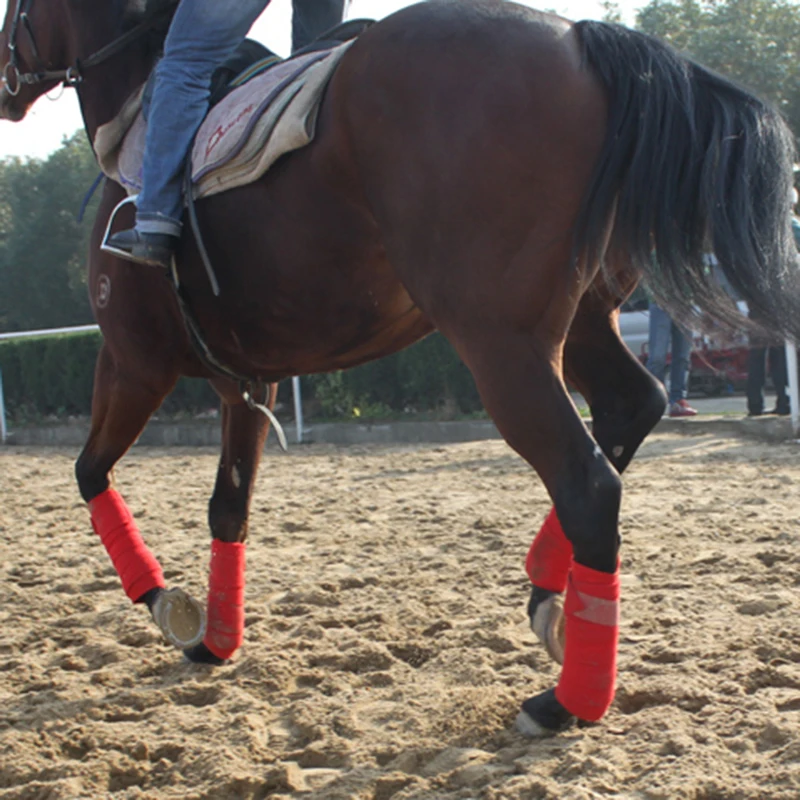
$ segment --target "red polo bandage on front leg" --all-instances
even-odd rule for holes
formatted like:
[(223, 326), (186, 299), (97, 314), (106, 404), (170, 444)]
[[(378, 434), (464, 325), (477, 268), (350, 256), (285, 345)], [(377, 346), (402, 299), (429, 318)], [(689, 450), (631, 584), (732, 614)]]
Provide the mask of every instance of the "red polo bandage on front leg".
[(104, 545), (121, 580), (124, 589), (129, 598), (135, 602), (151, 589), (164, 587), (164, 578), (160, 565), (143, 541), (132, 515), (119, 493), (110, 488), (88, 502), (92, 526)]
[(585, 721), (597, 721), (604, 715), (613, 700), (615, 688), (617, 647), (619, 628), (619, 566), (614, 574), (603, 573), (573, 561), (564, 605), (565, 623), (565, 650), (561, 676), (555, 691), (556, 698), (570, 713)]
[(228, 659), (243, 643), (244, 620), (245, 552), (245, 543), (227, 543), (216, 539), (212, 541), (207, 610), (207, 629), (204, 639), (204, 644), (217, 658)]
[(526, 571), (532, 583), (537, 587), (559, 593), (565, 590), (572, 559), (572, 545), (566, 537), (553, 507), (548, 515), (530, 547), (525, 564)]

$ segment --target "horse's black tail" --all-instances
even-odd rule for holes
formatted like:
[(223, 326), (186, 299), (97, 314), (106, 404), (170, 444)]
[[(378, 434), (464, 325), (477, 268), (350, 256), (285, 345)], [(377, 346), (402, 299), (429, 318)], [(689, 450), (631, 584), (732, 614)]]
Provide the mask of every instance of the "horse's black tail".
[(598, 256), (610, 215), (616, 214), (607, 253), (609, 263), (617, 256), (630, 259), (643, 273), (655, 299), (684, 321), (702, 312), (728, 325), (740, 322), (708, 264), (711, 251), (731, 286), (748, 303), (752, 314), (772, 330), (800, 341), (800, 266), (791, 228), (794, 143), (792, 133), (778, 112), (742, 88), (691, 61), (653, 37), (615, 25), (586, 21), (575, 24), (586, 62), (606, 87), (609, 105), (607, 137), (582, 210), (575, 247)]

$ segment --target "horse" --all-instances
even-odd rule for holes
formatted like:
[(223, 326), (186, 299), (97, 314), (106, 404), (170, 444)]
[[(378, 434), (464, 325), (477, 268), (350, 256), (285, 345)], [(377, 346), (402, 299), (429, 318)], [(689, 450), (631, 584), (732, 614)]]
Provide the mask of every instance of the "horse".
[[(550, 735), (576, 722), (601, 720), (614, 698), (618, 633), (621, 475), (666, 408), (664, 391), (620, 341), (618, 308), (642, 278), (671, 312), (731, 322), (730, 311), (703, 256), (713, 251), (727, 280), (777, 332), (798, 338), (800, 324), (797, 257), (790, 230), (793, 138), (781, 115), (753, 95), (644, 34), (615, 25), (565, 19), (501, 0), (434, 0), (403, 9), (366, 29), (342, 58), (323, 96), (314, 141), (281, 159), (258, 181), (199, 201), (195, 211), (210, 260), (218, 266), (219, 296), (210, 289), (197, 240), (186, 232), (175, 260), (183, 294), (208, 349), (231, 373), (219, 375), (193, 347), (173, 285), (158, 271), (118, 260), (98, 247), (112, 210), (125, 195), (120, 185), (106, 180), (92, 236), (87, 278), (92, 305), (104, 339), (96, 364), (90, 434), (75, 466), (78, 487), (131, 601), (145, 604), (192, 662), (222, 663), (242, 644), (245, 543), (251, 494), (269, 423), (242, 395), (236, 375), (248, 376), (264, 389), (266, 405), (274, 403), (275, 383), (290, 376), (344, 369), (393, 353), (438, 329), (470, 369), (486, 409), (506, 442), (538, 473), (554, 503), (525, 560), (532, 586), (528, 611), (533, 630), (562, 666), (558, 684), (524, 700), (516, 725), (525, 736)], [(222, 449), (208, 516), (212, 542), (206, 630), (197, 642), (198, 606), (166, 589), (161, 570), (108, 477), (181, 374), (209, 379), (222, 398)], [(0, 117), (20, 121), (35, 100), (60, 83), (76, 87), (89, 139), (148, 78), (176, 3), (126, 0), (18, 0), (9, 4), (2, 35)], [(582, 421), (569, 395), (568, 383), (585, 397), (592, 413), (591, 431)]]

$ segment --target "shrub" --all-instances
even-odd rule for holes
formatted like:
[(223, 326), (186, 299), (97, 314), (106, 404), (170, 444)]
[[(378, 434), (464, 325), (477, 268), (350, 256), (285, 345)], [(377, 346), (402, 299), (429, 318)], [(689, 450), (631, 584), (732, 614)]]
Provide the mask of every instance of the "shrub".
[[(413, 413), (447, 417), (478, 412), (482, 407), (470, 373), (443, 337), (435, 333), (414, 346), (392, 356), (347, 371), (307, 376), (301, 379), (305, 414), (308, 418), (321, 417), (330, 419), (383, 418)], [(102, 340), (100, 332), (90, 331), (0, 341), (0, 360), (6, 404), (10, 418), (22, 421), (48, 416), (89, 415), (95, 362)], [(165, 414), (193, 414), (220, 405), (217, 396), (206, 380), (182, 378), (160, 409)], [(279, 388), (278, 399), (286, 416), (293, 413), (290, 381), (284, 381)]]

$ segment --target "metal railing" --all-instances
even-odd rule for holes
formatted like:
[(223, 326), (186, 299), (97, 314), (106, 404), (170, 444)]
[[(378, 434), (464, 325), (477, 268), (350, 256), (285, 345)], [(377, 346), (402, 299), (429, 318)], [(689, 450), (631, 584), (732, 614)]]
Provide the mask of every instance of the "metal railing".
[(46, 329), (6, 333), (0, 333), (0, 340), (4, 340), (22, 338), (33, 338), (39, 336), (43, 336), (69, 333), (86, 332), (95, 330), (99, 330), (99, 326), (95, 324), (91, 325), (87, 325), (52, 329)]

